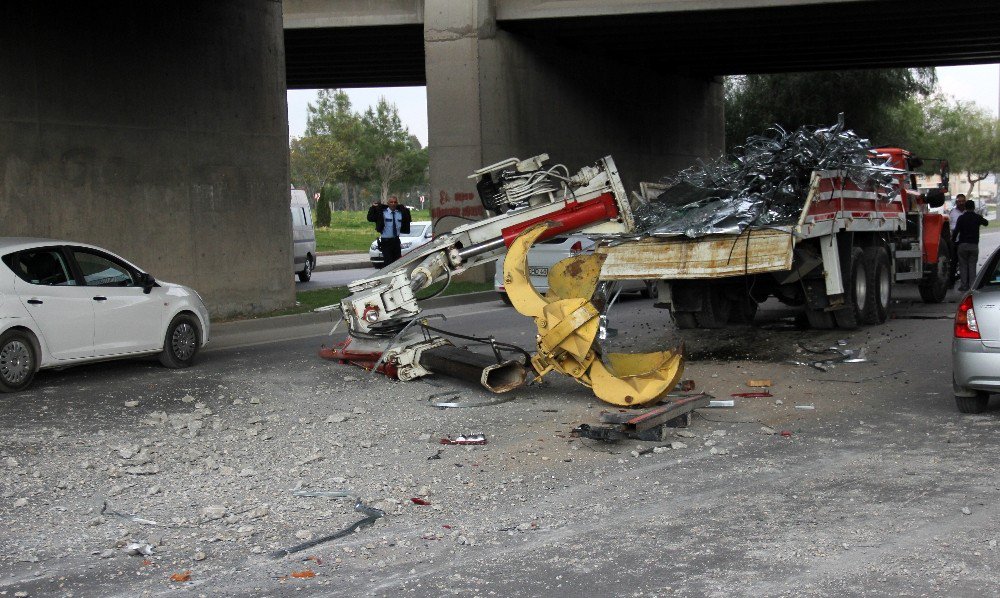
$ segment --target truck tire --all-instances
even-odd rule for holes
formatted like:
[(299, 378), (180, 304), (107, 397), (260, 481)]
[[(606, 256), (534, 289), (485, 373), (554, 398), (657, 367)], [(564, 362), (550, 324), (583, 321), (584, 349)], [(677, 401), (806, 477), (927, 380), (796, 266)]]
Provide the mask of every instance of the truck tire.
[(701, 310), (693, 314), (699, 327), (709, 329), (719, 329), (724, 327), (728, 323), (731, 303), (721, 290), (710, 286), (706, 291)]
[(862, 322), (866, 324), (881, 324), (887, 320), (892, 291), (891, 269), (888, 254), (884, 247), (870, 247), (864, 249), (864, 257), (868, 278), (867, 299), (862, 309)]
[(851, 251), (850, 258), (844, 282), (844, 307), (833, 312), (838, 327), (847, 330), (856, 330), (863, 320), (863, 307), (870, 301), (868, 285), (869, 280), (863, 250), (855, 246)]
[(835, 324), (833, 314), (822, 309), (814, 309), (807, 306), (804, 312), (808, 323), (811, 328), (819, 330), (824, 330), (833, 328)]
[(694, 313), (690, 312), (672, 312), (672, 316), (674, 320), (675, 324), (678, 329), (693, 329), (697, 327), (697, 323), (694, 316)]
[(926, 303), (939, 303), (944, 300), (951, 285), (951, 243), (945, 228), (942, 233), (937, 252), (937, 264), (930, 265), (931, 271), (925, 271), (922, 279), (918, 286), (921, 299)]
[(752, 324), (758, 310), (758, 304), (754, 298), (748, 294), (731, 301), (731, 305), (729, 321), (733, 323), (748, 324)]

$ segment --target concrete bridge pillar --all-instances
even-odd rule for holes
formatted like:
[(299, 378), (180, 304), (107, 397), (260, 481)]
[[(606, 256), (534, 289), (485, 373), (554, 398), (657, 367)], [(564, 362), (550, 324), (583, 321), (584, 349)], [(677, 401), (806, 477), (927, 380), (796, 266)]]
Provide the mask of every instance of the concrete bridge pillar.
[[(429, 128), (431, 204), (434, 219), (449, 215), (477, 218), (483, 214), (470, 173), (480, 167), (511, 156), (522, 158), (548, 152), (552, 163), (563, 163), (572, 171), (612, 154), (630, 192), (642, 180), (654, 181), (705, 158), (717, 156), (724, 149), (724, 105), (721, 79), (692, 77), (681, 72), (655, 72), (639, 65), (641, 60), (623, 62), (499, 30), (489, 0), (461, 2), (426, 0), (424, 19)], [(445, 231), (462, 222), (451, 218), (441, 222)]]
[(162, 3), (114, 1), (101, 3), (11, 2), (0, 8), (0, 232), (0, 236), (54, 237), (97, 244), (126, 256), (161, 279), (187, 284), (201, 292), (213, 313), (256, 312), (289, 305), (294, 301), (291, 249), (282, 7), (280, 2), (204, 2)]

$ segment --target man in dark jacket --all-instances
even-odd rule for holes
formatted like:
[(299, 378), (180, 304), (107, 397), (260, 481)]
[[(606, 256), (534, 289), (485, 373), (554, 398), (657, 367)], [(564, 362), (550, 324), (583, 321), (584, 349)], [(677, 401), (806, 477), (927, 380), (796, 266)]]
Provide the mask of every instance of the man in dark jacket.
[(383, 255), (384, 261), (383, 267), (387, 266), (401, 257), (401, 246), (400, 235), (410, 233), (411, 214), (405, 206), (400, 206), (397, 197), (393, 195), (388, 198), (388, 204), (374, 203), (370, 208), (367, 215), (367, 221), (375, 223), (376, 231), (380, 233), (379, 246)]
[(964, 292), (968, 291), (975, 279), (979, 250), (979, 227), (988, 225), (988, 221), (980, 215), (975, 212), (975, 202), (968, 199), (965, 203), (963, 213), (959, 216), (952, 235), (953, 243), (957, 244), (958, 265), (960, 281), (959, 291)]

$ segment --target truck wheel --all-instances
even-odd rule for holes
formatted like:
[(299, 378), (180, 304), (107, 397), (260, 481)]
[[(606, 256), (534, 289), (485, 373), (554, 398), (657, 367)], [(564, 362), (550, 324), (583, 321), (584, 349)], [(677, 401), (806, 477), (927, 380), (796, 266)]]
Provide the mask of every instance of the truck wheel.
[(751, 324), (753, 321), (758, 310), (758, 303), (751, 296), (747, 295), (735, 300), (733, 300), (729, 318), (729, 322), (736, 323)]
[(926, 303), (939, 303), (944, 300), (950, 287), (951, 263), (951, 247), (950, 240), (945, 233), (946, 227), (942, 234), (937, 253), (937, 263), (930, 265), (931, 270), (926, 272), (918, 286), (921, 299)]
[(987, 408), (989, 400), (989, 394), (982, 391), (978, 391), (975, 396), (971, 397), (955, 396), (958, 409), (961, 413), (970, 414), (974, 414), (983, 413)]
[(709, 329), (717, 329), (725, 327), (729, 320), (729, 316), (731, 303), (727, 297), (722, 293), (720, 289), (709, 287), (706, 292), (702, 304), (702, 309), (694, 314), (695, 319), (699, 327)]
[(885, 249), (881, 247), (869, 247), (864, 250), (864, 259), (868, 277), (867, 300), (862, 308), (862, 322), (866, 324), (882, 324), (888, 319), (888, 308), (891, 302), (892, 285), (891, 276), (891, 270), (888, 255)]
[(692, 329), (697, 327), (697, 323), (694, 314), (691, 312), (672, 312), (672, 316), (678, 329)]
[(862, 308), (869, 300), (868, 277), (867, 270), (862, 249), (855, 247), (851, 251), (849, 264), (844, 282), (844, 307), (833, 312), (834, 318), (839, 328), (850, 330), (857, 329), (863, 318)]
[(807, 307), (804, 312), (810, 328), (821, 330), (829, 329), (833, 328), (835, 324), (833, 316), (831, 312), (824, 311), (823, 309), (814, 309)]

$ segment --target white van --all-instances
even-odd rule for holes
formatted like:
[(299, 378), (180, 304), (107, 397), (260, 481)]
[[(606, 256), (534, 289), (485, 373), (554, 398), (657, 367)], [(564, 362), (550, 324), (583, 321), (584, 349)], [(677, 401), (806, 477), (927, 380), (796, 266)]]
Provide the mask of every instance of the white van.
[(305, 191), (292, 189), (290, 206), (292, 223), (293, 272), (297, 274), (299, 280), (303, 282), (309, 281), (316, 264), (316, 248), (315, 233), (308, 199)]

